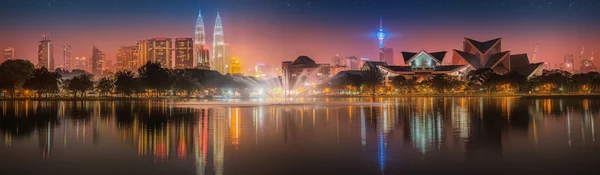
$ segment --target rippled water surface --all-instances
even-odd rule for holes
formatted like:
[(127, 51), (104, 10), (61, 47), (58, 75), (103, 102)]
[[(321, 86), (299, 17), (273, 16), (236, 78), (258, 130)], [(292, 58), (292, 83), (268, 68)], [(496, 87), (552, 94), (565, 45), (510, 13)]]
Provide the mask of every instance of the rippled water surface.
[(22, 174), (227, 174), (437, 174), (460, 173), (511, 174), (596, 173), (600, 162), (599, 129), (600, 99), (590, 98), (466, 98), (450, 98), (331, 99), (306, 100), (297, 105), (275, 105), (256, 102), (212, 102), (166, 100), (144, 101), (0, 101), (0, 175)]

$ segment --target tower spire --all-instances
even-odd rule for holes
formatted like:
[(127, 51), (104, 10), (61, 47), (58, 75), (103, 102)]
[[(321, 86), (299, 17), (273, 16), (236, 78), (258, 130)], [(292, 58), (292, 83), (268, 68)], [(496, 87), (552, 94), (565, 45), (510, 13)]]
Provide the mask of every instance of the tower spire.
[(384, 47), (384, 41), (383, 43), (386, 34), (385, 33), (383, 29), (382, 18), (380, 15), (380, 27), (378, 33), (377, 31), (377, 36), (379, 40), (379, 47), (382, 48)]
[(380, 29), (378, 30), (383, 31), (382, 17), (381, 15), (380, 18)]

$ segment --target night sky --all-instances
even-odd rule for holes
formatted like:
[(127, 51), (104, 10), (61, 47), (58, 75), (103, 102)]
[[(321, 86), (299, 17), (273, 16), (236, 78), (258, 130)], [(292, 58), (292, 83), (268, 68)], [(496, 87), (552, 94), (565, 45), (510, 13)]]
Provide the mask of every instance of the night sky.
[(120, 46), (135, 45), (137, 40), (159, 37), (193, 37), (197, 12), (202, 9), (207, 36), (207, 44), (212, 44), (212, 30), (217, 11), (221, 14), (224, 23), (225, 41), (231, 45), (230, 52), (241, 59), (245, 70), (258, 62), (269, 64), (273, 67), (279, 67), (281, 61), (294, 59), (300, 55), (307, 55), (318, 61), (329, 62), (333, 55), (378, 58), (378, 42), (375, 35), (381, 15), (384, 20), (384, 28), (388, 34), (385, 45), (395, 49), (396, 62), (400, 62), (400, 51), (449, 51), (462, 48), (463, 37), (468, 37), (478, 40), (485, 40), (503, 37), (503, 49), (532, 56), (536, 43), (538, 46), (537, 61), (548, 61), (553, 65), (562, 60), (565, 54), (579, 55), (582, 47), (586, 47), (585, 57), (596, 47), (600, 53), (600, 0), (594, 0), (366, 0), (5, 0), (0, 7), (0, 48), (11, 47), (16, 48), (16, 57), (30, 60), (37, 64), (37, 44), (43, 34), (48, 34), (54, 45), (56, 65), (62, 65), (61, 44), (72, 44), (73, 57), (91, 57), (93, 44), (104, 51), (111, 60), (115, 59), (116, 52)]

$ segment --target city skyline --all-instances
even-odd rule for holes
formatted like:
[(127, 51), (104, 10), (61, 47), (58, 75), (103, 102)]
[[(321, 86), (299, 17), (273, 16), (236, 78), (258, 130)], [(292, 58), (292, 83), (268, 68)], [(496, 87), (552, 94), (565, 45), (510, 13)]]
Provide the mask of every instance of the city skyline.
[[(62, 45), (67, 44), (72, 45), (72, 57), (91, 57), (90, 48), (95, 45), (105, 52), (108, 60), (114, 60), (120, 47), (134, 44), (137, 40), (157, 37), (182, 38), (195, 38), (193, 28), (200, 9), (208, 19), (213, 19), (219, 11), (226, 19), (223, 23), (231, 56), (243, 58), (244, 65), (251, 66), (260, 63), (277, 66), (281, 61), (291, 60), (300, 55), (306, 55), (320, 62), (327, 62), (333, 55), (367, 57), (376, 61), (378, 57), (378, 42), (376, 34), (382, 16), (385, 20), (386, 46), (394, 49), (394, 61), (400, 63), (399, 53), (403, 51), (424, 50), (435, 52), (462, 48), (461, 40), (465, 37), (482, 40), (501, 37), (505, 39), (505, 48), (516, 53), (526, 53), (531, 57), (535, 54), (536, 61), (550, 62), (552, 66), (562, 61), (565, 54), (575, 54), (578, 60), (581, 48), (586, 47), (585, 57), (590, 57), (595, 48), (600, 48), (599, 26), (592, 20), (600, 14), (592, 8), (600, 6), (600, 2), (580, 0), (573, 0), (543, 5), (538, 2), (490, 1), (475, 2), (467, 0), (452, 3), (432, 0), (427, 0), (420, 4), (413, 2), (405, 2), (406, 6), (413, 6), (412, 10), (398, 12), (393, 8), (408, 9), (393, 1), (331, 1), (315, 2), (311, 5), (297, 1), (258, 1), (254, 3), (242, 2), (238, 4), (228, 0), (218, 2), (209, 0), (197, 1), (178, 1), (167, 7), (165, 12), (147, 13), (165, 3), (157, 2), (144, 4), (134, 0), (125, 5), (93, 4), (81, 2), (70, 2), (73, 7), (69, 8), (67, 1), (49, 1), (45, 6), (27, 1), (7, 3), (9, 10), (4, 11), (0, 20), (8, 26), (0, 30), (0, 48), (15, 47), (17, 57), (37, 63), (37, 44), (42, 33), (51, 36), (54, 44)], [(111, 9), (116, 13), (107, 16), (121, 15), (122, 19), (112, 20), (100, 16), (98, 10)], [(54, 57), (61, 57), (61, 51), (62, 47), (54, 47)], [(428, 15), (409, 14), (422, 9), (431, 9), (425, 11)], [(74, 9), (92, 9), (89, 15)], [(139, 20), (143, 16), (150, 16), (155, 21)], [(521, 7), (502, 12), (501, 7)], [(476, 9), (469, 12), (453, 13), (467, 8)], [(214, 22), (205, 23), (205, 28), (215, 27)], [(349, 9), (354, 13), (332, 14)], [(100, 26), (120, 26), (111, 28), (90, 29)], [(59, 58), (54, 65), (64, 65), (63, 60)], [(449, 6), (442, 12), (433, 12), (445, 6)], [(77, 14), (63, 18), (66, 12)], [(211, 43), (214, 37), (206, 37), (207, 43)], [(33, 12), (27, 16), (23, 12)]]

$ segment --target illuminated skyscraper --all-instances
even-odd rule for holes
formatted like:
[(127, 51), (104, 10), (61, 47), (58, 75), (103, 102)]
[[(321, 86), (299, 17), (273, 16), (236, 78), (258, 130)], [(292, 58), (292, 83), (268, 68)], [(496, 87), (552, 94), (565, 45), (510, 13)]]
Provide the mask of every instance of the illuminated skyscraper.
[(210, 62), (208, 48), (205, 47), (205, 32), (203, 20), (200, 10), (196, 21), (195, 38), (194, 45), (196, 61), (196, 66), (201, 69), (206, 69), (206, 70), (210, 69)]
[(10, 47), (9, 47), (5, 49), (4, 48), (3, 56), (3, 60), (0, 61), (0, 63), (7, 60), (15, 59), (15, 53), (14, 48)]
[(63, 46), (63, 65), (67, 70), (71, 69), (71, 62), (72, 58), (71, 49), (71, 45), (65, 44)]
[(43, 38), (40, 42), (38, 49), (38, 61), (37, 68), (46, 67), (49, 71), (53, 71), (55, 66), (54, 65), (53, 49), (53, 45), (49, 39), (50, 38), (46, 35), (42, 35)]
[(116, 67), (117, 71), (127, 70), (128, 71), (136, 71), (138, 67), (139, 68), (140, 64), (139, 63), (139, 53), (138, 46), (133, 45), (135, 46), (123, 46), (118, 50), (116, 60)]
[(93, 73), (96, 77), (100, 77), (102, 74), (104, 70), (105, 54), (100, 50), (96, 47), (94, 45), (93, 49), (93, 53), (91, 61), (92, 75)]
[(573, 54), (568, 54), (566, 55), (565, 55), (564, 59), (564, 63), (563, 63), (564, 65), (563, 70), (566, 71), (573, 73), (575, 72), (574, 63), (574, 58)]
[(138, 47), (140, 55), (140, 66), (146, 64), (148, 61), (160, 63), (164, 68), (172, 68), (172, 46), (173, 44), (171, 38), (161, 37), (153, 38), (146, 40), (138, 41)]
[(192, 40), (192, 38), (176, 38), (175, 41), (175, 63), (174, 68), (184, 69), (185, 68), (193, 68), (193, 52), (194, 44)]
[(222, 22), (219, 12), (218, 14), (216, 20), (214, 31), (213, 44), (213, 60), (214, 62), (213, 69), (221, 73), (222, 74), (226, 74), (225, 65), (225, 49), (224, 36)]
[(232, 75), (239, 74), (243, 73), (240, 71), (242, 70), (241, 67), (241, 63), (237, 57), (233, 57), (230, 62), (229, 67), (229, 73)]
[(393, 50), (394, 49), (390, 48), (384, 47), (385, 48), (380, 48), (380, 60), (381, 62), (385, 62), (389, 65), (394, 65)]
[(379, 40), (379, 45), (380, 49), (384, 47), (384, 40), (386, 35), (383, 29), (382, 21), (382, 17), (380, 17), (380, 27), (378, 33), (377, 31), (377, 36)]

